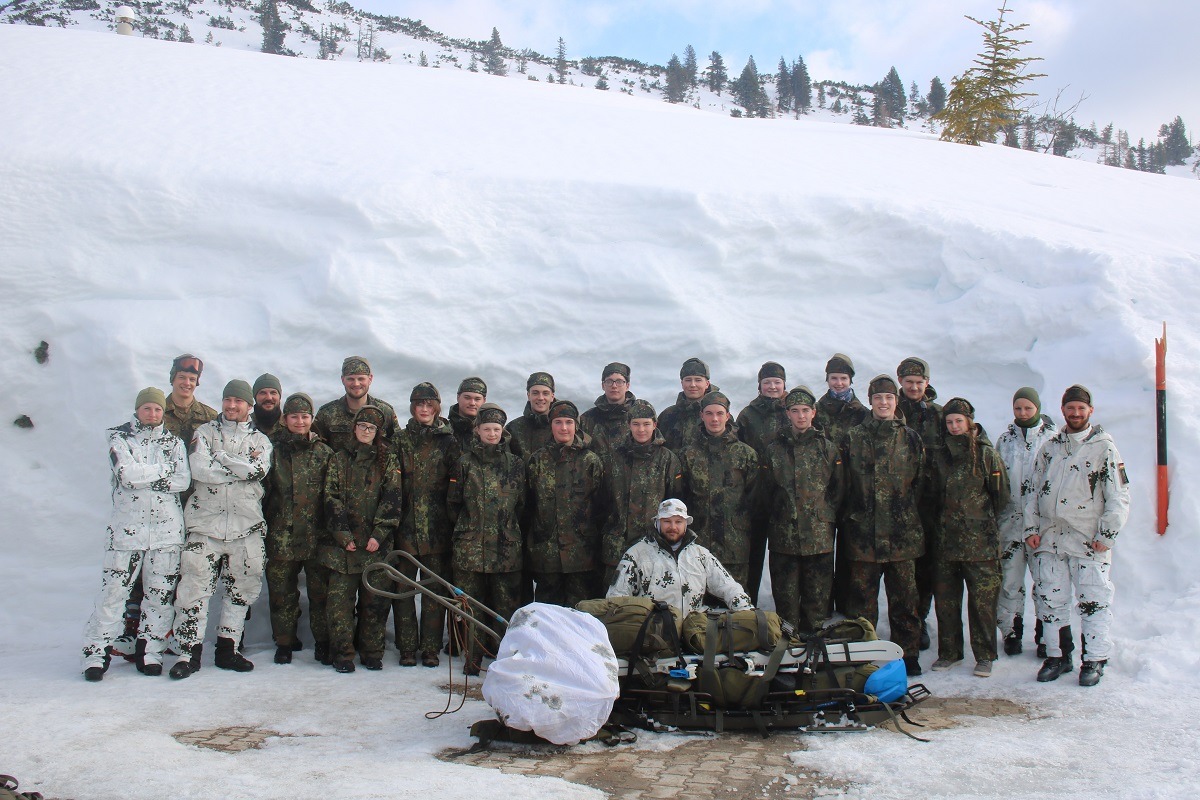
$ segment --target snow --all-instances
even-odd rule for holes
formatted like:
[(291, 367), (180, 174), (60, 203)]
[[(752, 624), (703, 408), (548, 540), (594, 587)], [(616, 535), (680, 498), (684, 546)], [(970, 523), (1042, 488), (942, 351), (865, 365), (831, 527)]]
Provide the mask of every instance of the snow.
[[(1193, 484), (1198, 456), (1195, 302), (1200, 295), (1200, 184), (1008, 149), (951, 146), (920, 132), (745, 120), (456, 70), (403, 70), (376, 64), (290, 59), (99, 33), (1, 25), (0, 38), (0, 364), (0, 467), (6, 556), (0, 563), (0, 723), (7, 736), (3, 770), (54, 796), (434, 796), (600, 797), (596, 790), (439, 762), (431, 754), (471, 744), (466, 726), (491, 712), (474, 700), (458, 716), (424, 719), (444, 705), (444, 671), (416, 669), (340, 676), (313, 664), (307, 650), (289, 668), (272, 665), (264, 592), (246, 640), (256, 671), (236, 676), (210, 667), (186, 682), (144, 678), (121, 663), (97, 686), (79, 677), (80, 635), (97, 590), (109, 491), (103, 429), (127, 420), (134, 395), (145, 385), (165, 386), (171, 357), (191, 350), (207, 363), (197, 396), (213, 405), (226, 380), (269, 372), (321, 403), (339, 395), (338, 365), (351, 352), (372, 360), (376, 394), (403, 409), (411, 386), (431, 379), (449, 400), (462, 376), (483, 375), (494, 401), (519, 414), (529, 371), (551, 370), (560, 396), (590, 405), (606, 362), (630, 363), (634, 392), (662, 409), (675, 399), (679, 363), (699, 354), (738, 408), (753, 398), (757, 366), (771, 358), (787, 366), (790, 383), (820, 387), (824, 362), (836, 350), (853, 355), (860, 386), (912, 353), (927, 357), (940, 397), (967, 396), (994, 437), (1008, 420), (1012, 390), (1032, 384), (1054, 417), (1062, 389), (1078, 381), (1094, 390), (1097, 421), (1113, 434), (1131, 476), (1133, 514), (1115, 549), (1115, 656), (1099, 689), (1033, 682), (1034, 657), (1002, 658), (987, 682), (959, 670), (923, 676), (936, 696), (1006, 697), (1034, 706), (1033, 720), (989, 719), (933, 734), (927, 746), (887, 733), (807, 738), (796, 765), (853, 780), (853, 796), (1185, 797), (1195, 793), (1200, 608), (1198, 498), (1175, 490), (1167, 536), (1155, 536), (1154, 339), (1168, 320), (1172, 486)], [(288, 735), (234, 757), (177, 744), (171, 732), (235, 724), (259, 725)], [(46, 366), (31, 357), (40, 339), (51, 343)], [(7, 423), (23, 413), (36, 422), (31, 431)]]

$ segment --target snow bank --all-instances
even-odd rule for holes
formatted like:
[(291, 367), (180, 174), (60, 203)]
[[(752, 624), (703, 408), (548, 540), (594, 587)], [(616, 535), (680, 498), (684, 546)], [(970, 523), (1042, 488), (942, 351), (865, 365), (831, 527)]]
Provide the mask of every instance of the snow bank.
[[(580, 92), (448, 70), (398, 70), (367, 64), (304, 61), (86, 32), (0, 27), (0, 277), (0, 424), (6, 557), (0, 564), (0, 656), (4, 728), (24, 729), (4, 768), (67, 795), (114, 797), (135, 781), (160, 796), (172, 770), (208, 784), (188, 796), (264, 796), (314, 785), (363, 797), (425, 792), (464, 797), (499, 779), (514, 797), (532, 796), (541, 784), (437, 764), (427, 754), (467, 743), (464, 719), (425, 723), (420, 712), (436, 705), (432, 678), (390, 667), (378, 675), (335, 676), (308, 664), (233, 677), (209, 668), (185, 684), (129, 678), (126, 668), (98, 687), (79, 680), (75, 650), (96, 589), (108, 490), (102, 429), (123, 422), (140, 387), (166, 384), (171, 357), (192, 350), (207, 362), (198, 397), (213, 405), (225, 381), (269, 371), (321, 403), (339, 394), (338, 365), (351, 352), (372, 360), (376, 394), (404, 409), (411, 386), (432, 379), (449, 399), (462, 376), (482, 374), (495, 401), (518, 414), (528, 372), (550, 369), (563, 396), (587, 406), (599, 392), (599, 367), (616, 358), (632, 365), (633, 391), (662, 409), (674, 399), (681, 360), (699, 354), (738, 407), (751, 399), (760, 362), (781, 360), (792, 383), (819, 387), (830, 352), (851, 353), (861, 385), (913, 353), (928, 358), (940, 397), (968, 396), (993, 435), (1008, 421), (1012, 390), (1033, 384), (1054, 416), (1062, 389), (1077, 381), (1093, 388), (1097, 421), (1113, 433), (1133, 483), (1133, 514), (1115, 554), (1117, 655), (1100, 691), (1033, 684), (1034, 659), (1004, 659), (991, 681), (930, 676), (933, 692), (1016, 696), (1046, 711), (1035, 723), (991, 723), (937, 736), (927, 748), (872, 733), (878, 768), (861, 759), (863, 740), (824, 739), (801, 758), (891, 796), (1032, 793), (1079, 761), (1105, 780), (1162, 771), (1197, 777), (1186, 747), (1197, 724), (1176, 699), (1198, 690), (1198, 500), (1182, 491), (1197, 473), (1195, 301), (1200, 273), (1200, 185), (1001, 148), (949, 146), (923, 134), (825, 124), (767, 125)], [(1153, 340), (1165, 318), (1170, 327), (1173, 524), (1166, 538), (1154, 535)], [(242, 719), (316, 738), (289, 739), (236, 760), (175, 745), (169, 732)], [(995, 757), (981, 784), (964, 784), (962, 762), (985, 746)], [(250, 633), (250, 655), (270, 661), (264, 605)], [(1046, 794), (1083, 795), (1087, 785), (1071, 780), (1043, 787)], [(36, 365), (32, 348), (50, 342), (50, 363)], [(34, 419), (32, 431), (7, 424), (22, 413)], [(1155, 745), (1127, 753), (1131, 736)], [(1133, 796), (1176, 796), (1169, 786)]]

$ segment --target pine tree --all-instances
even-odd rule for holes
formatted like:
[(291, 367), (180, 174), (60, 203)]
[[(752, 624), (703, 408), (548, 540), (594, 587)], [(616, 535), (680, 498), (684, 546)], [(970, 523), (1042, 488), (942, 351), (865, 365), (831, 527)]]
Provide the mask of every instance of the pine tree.
[(428, 58), (425, 52), (421, 51), (419, 54), (418, 65), (422, 67), (428, 67), (429, 65)]
[(194, 40), (186, 23), (182, 23), (179, 37), (179, 41), (183, 43), (194, 43)]
[(930, 115), (938, 115), (944, 108), (946, 103), (947, 93), (945, 87), (940, 78), (935, 76), (931, 81), (929, 91), (927, 95), (927, 99)]
[(476, 54), (472, 51), (468, 67), (468, 71), (476, 74), (479, 70), (478, 65), (478, 60)]
[(1023, 137), (1022, 150), (1032, 151), (1036, 149), (1036, 133), (1033, 121), (1030, 117), (1025, 123), (1023, 133)]
[(732, 84), (731, 89), (735, 99), (745, 110), (745, 117), (770, 117), (770, 108), (769, 99), (761, 84), (761, 79), (754, 60), (751, 56), (738, 79)]
[(685, 48), (682, 66), (687, 79), (688, 88), (696, 88), (698, 85), (698, 69), (697, 56), (694, 47), (689, 44)]
[(1031, 41), (1016, 39), (1014, 35), (1026, 29), (1028, 24), (1013, 24), (1005, 22), (1005, 16), (1009, 11), (1006, 0), (1002, 0), (997, 19), (985, 22), (966, 15), (968, 19), (984, 28), (984, 48), (974, 61), (975, 65), (954, 80), (944, 109), (936, 117), (945, 124), (941, 136), (943, 140), (975, 145), (994, 141), (996, 133), (1019, 115), (1018, 104), (1034, 93), (1019, 91), (1025, 83), (1046, 75), (1024, 71), (1032, 62), (1042, 60), (1037, 57), (1019, 56), (1020, 49)]
[(728, 81), (728, 74), (720, 53), (714, 50), (710, 55), (710, 65), (705, 69), (707, 86), (711, 91), (720, 96)]
[(812, 104), (812, 82), (802, 56), (798, 56), (792, 65), (791, 74), (791, 93), (793, 101), (793, 106), (797, 116), (801, 113), (807, 113)]
[(775, 81), (777, 109), (781, 112), (788, 112), (792, 107), (792, 77), (785, 60), (781, 55), (779, 61)]
[(285, 34), (284, 24), (279, 15), (276, 0), (262, 0), (259, 10), (263, 33), (261, 52), (272, 54), (282, 54)]
[(206, 36), (204, 44), (213, 44), (214, 38), (212, 31), (209, 31)]
[(484, 50), (484, 71), (489, 74), (497, 76), (506, 76), (508, 68), (503, 56), (503, 46), (498, 29), (494, 27), (489, 41)]
[(818, 84), (818, 104), (819, 108), (825, 108), (827, 99), (826, 94), (825, 86), (822, 82), (822, 84)]
[(893, 123), (902, 125), (904, 120), (907, 107), (907, 100), (902, 82), (894, 65), (883, 80), (876, 87), (876, 97), (881, 101), (879, 110), (875, 115), (874, 124), (881, 127), (892, 127)]
[(595, 84), (595, 88), (599, 90), (609, 90), (609, 85), (605, 77), (602, 73), (598, 78)]
[(664, 98), (670, 103), (680, 103), (685, 99), (688, 83), (684, 68), (676, 54), (672, 54), (666, 69), (665, 84), (663, 91)]
[(568, 71), (568, 65), (566, 55), (567, 53), (565, 41), (562, 37), (558, 38), (557, 52), (554, 69), (558, 76), (558, 83), (563, 84), (566, 82), (566, 75)]
[(1192, 153), (1193, 149), (1188, 139), (1184, 123), (1181, 117), (1177, 116), (1172, 122), (1162, 125), (1158, 136), (1163, 140), (1165, 165), (1184, 165)]
[(920, 94), (919, 88), (916, 82), (912, 81), (909, 88), (908, 95), (909, 104), (914, 110), (916, 115), (919, 116), (923, 114), (926, 107), (925, 103)]

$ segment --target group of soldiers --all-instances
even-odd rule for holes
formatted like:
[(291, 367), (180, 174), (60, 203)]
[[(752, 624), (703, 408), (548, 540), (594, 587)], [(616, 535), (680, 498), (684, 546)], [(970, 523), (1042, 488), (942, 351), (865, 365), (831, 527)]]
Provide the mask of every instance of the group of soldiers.
[[(886, 588), (891, 638), (902, 647), (909, 675), (920, 674), (919, 652), (930, 645), (925, 621), (936, 599), (939, 638), (935, 671), (963, 661), (962, 603), (965, 586), (975, 675), (990, 676), (999, 627), (1007, 654), (1021, 653), (1027, 569), (1032, 574), (1045, 681), (1072, 670), (1071, 593), (1077, 594), (1084, 634), (1083, 685), (1098, 683), (1109, 651), (1110, 549), (1129, 511), (1124, 467), (1110, 437), (1091, 422), (1091, 394), (1075, 385), (1063, 395), (1064, 431), (1056, 432), (1032, 388), (1014, 395), (1014, 420), (993, 448), (965, 398), (936, 403), (927, 362), (913, 356), (869, 382), (866, 406), (856, 395), (851, 357), (835, 353), (825, 365), (826, 390), (788, 389), (783, 365), (767, 361), (758, 372), (759, 395), (735, 416), (703, 360), (689, 357), (680, 368), (681, 393), (662, 413), (630, 391), (631, 369), (618, 361), (602, 367), (601, 394), (586, 411), (556, 396), (552, 374), (531, 373), (523, 413), (512, 419), (488, 398), (485, 380), (466, 377), (444, 417), (438, 388), (424, 382), (411, 389), (408, 423), (401, 426), (393, 406), (369, 393), (374, 376), (366, 359), (352, 355), (342, 365), (343, 396), (318, 408), (303, 392), (284, 397), (279, 380), (269, 374), (225, 386), (220, 414), (194, 398), (204, 363), (187, 353), (172, 363), (170, 396), (150, 387), (137, 395), (133, 420), (109, 432), (114, 504), (101, 595), (85, 636), (84, 676), (101, 681), (124, 615), (137, 635), (136, 662), (144, 674), (159, 674), (172, 625), (180, 656), (170, 675), (182, 679), (200, 669), (209, 598), (224, 584), (214, 663), (239, 672), (254, 668), (239, 650), (246, 618), (266, 574), (276, 663), (288, 663), (299, 649), (299, 573), (304, 572), (315, 658), (341, 672), (381, 668), (389, 613), (401, 666), (437, 666), (445, 634), (445, 613), (436, 603), (386, 599), (361, 588), (362, 570), (399, 549), (506, 617), (531, 600), (572, 606), (618, 586), (654, 593), (630, 576), (657, 574), (638, 559), (680, 559), (680, 545), (698, 540), (736, 583), (756, 606), (764, 563), (768, 564), (775, 609), (801, 632), (817, 630), (836, 612), (877, 622), (880, 581)], [(475, 675), (481, 667), (481, 642), (466, 643), (464, 671)], [(415, 580), (420, 568), (403, 559), (393, 565)]]

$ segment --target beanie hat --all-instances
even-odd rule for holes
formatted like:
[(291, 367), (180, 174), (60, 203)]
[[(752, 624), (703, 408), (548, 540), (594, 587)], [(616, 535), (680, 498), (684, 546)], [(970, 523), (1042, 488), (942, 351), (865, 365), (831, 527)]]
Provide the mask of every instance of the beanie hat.
[(235, 379), (228, 382), (223, 391), (222, 395), (222, 399), (232, 397), (244, 400), (244, 401), (253, 406), (255, 400), (250, 384), (243, 380)]
[(816, 402), (815, 396), (809, 387), (802, 385), (789, 391), (784, 400), (784, 404), (785, 408), (790, 408), (797, 405), (805, 405), (815, 408)]
[(310, 396), (304, 393), (294, 393), (285, 400), (282, 410), (283, 415), (295, 413), (305, 413), (311, 415), (314, 413), (314, 404)]
[(579, 417), (579, 413), (578, 409), (574, 403), (568, 400), (557, 400), (549, 407), (547, 415), (548, 419), (552, 421), (558, 418), (569, 418), (578, 421)]
[(483, 379), (476, 377), (467, 377), (461, 382), (456, 393), (460, 394), (467, 392), (480, 394), (486, 398), (487, 394), (487, 386)]
[(662, 501), (659, 506), (655, 518), (656, 520), (669, 518), (678, 516), (685, 518), (688, 524), (692, 524), (694, 520), (692, 516), (688, 515), (688, 510), (686, 504), (681, 500), (672, 498)]
[(1019, 399), (1024, 399), (1032, 403), (1040, 414), (1042, 405), (1041, 404), (1040, 397), (1037, 391), (1031, 387), (1022, 387), (1014, 393), (1012, 400), (1014, 404)]
[(189, 353), (185, 353), (178, 356), (173, 360), (170, 372), (170, 381), (173, 382), (178, 372), (190, 372), (195, 374), (198, 380), (203, 370), (203, 363), (201, 359)]
[(134, 407), (135, 411), (147, 403), (154, 403), (165, 409), (166, 398), (164, 393), (160, 390), (154, 387), (147, 387), (140, 391), (136, 398)]
[(412, 390), (410, 396), (410, 402), (416, 402), (424, 400), (432, 400), (440, 402), (440, 395), (436, 387), (431, 382), (423, 382), (416, 385)]
[(901, 379), (905, 377), (915, 376), (930, 379), (930, 371), (928, 363), (921, 359), (916, 357), (906, 357), (897, 368), (897, 377)]
[(368, 404), (361, 407), (356, 414), (354, 420), (356, 425), (361, 422), (374, 425), (382, 432), (385, 420), (383, 411), (375, 405)]
[(705, 394), (700, 401), (700, 408), (702, 409), (715, 404), (720, 405), (728, 411), (730, 408), (730, 401), (724, 393), (717, 391)]
[(1075, 384), (1068, 388), (1064, 393), (1061, 401), (1064, 406), (1069, 402), (1083, 402), (1090, 406), (1092, 405), (1092, 396), (1090, 390), (1080, 384)]
[(777, 362), (769, 361), (761, 365), (758, 375), (758, 381), (760, 382), (766, 378), (778, 378), (786, 381), (786, 375), (784, 367)]
[(958, 414), (973, 420), (975, 415), (975, 410), (969, 401), (963, 398), (956, 397), (949, 400), (943, 407), (943, 415)]
[(876, 394), (883, 393), (889, 393), (895, 395), (899, 395), (899, 389), (897, 383), (891, 376), (885, 374), (881, 374), (872, 379), (869, 385), (868, 392), (868, 397), (872, 397)]
[(507, 423), (507, 415), (499, 406), (493, 403), (485, 403), (480, 408), (474, 423), (475, 427), (487, 423), (494, 423), (503, 426)]
[(341, 370), (341, 374), (343, 377), (351, 375), (360, 374), (372, 375), (372, 371), (368, 362), (365, 358), (358, 356), (351, 356), (344, 359)]
[(628, 419), (649, 419), (656, 420), (656, 412), (652, 404), (646, 400), (636, 399), (630, 406), (628, 412)]
[(530, 374), (527, 380), (527, 391), (537, 385), (548, 387), (553, 392), (555, 388), (554, 378), (547, 372), (538, 371)]
[(686, 360), (681, 367), (680, 374), (680, 379), (693, 376), (698, 376), (706, 379), (710, 379), (710, 373), (708, 365), (700, 359), (694, 357)]
[(826, 377), (830, 374), (846, 374), (853, 378), (855, 374), (853, 363), (849, 356), (841, 353), (835, 353), (828, 361), (825, 368)]
[(274, 389), (278, 392), (282, 393), (281, 383), (277, 377), (269, 373), (265, 373), (257, 378), (253, 384), (252, 391), (255, 396), (264, 389)]
[(619, 373), (628, 381), (631, 376), (631, 371), (628, 365), (618, 362), (612, 362), (604, 367), (602, 372), (601, 379), (603, 380), (613, 373)]

